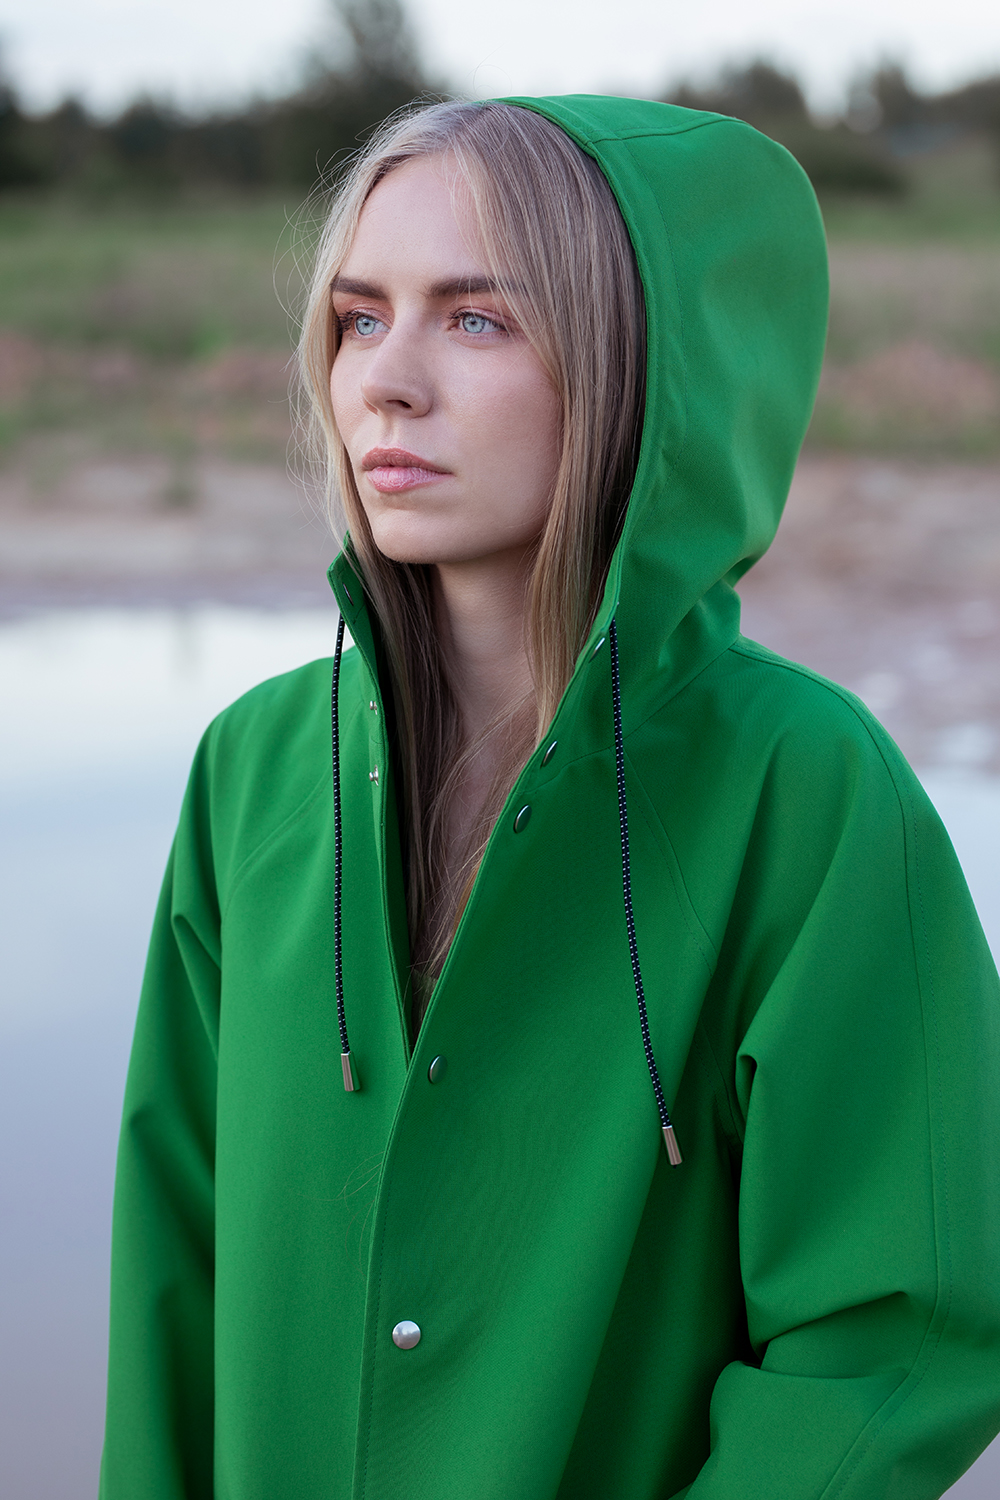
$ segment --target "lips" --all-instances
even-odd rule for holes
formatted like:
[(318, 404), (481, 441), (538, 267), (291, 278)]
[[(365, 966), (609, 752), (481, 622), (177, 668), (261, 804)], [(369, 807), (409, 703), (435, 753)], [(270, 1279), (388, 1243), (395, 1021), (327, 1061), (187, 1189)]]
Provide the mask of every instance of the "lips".
[(395, 493), (438, 481), (448, 471), (406, 450), (377, 448), (369, 451), (363, 458), (361, 467), (376, 490), (383, 493)]

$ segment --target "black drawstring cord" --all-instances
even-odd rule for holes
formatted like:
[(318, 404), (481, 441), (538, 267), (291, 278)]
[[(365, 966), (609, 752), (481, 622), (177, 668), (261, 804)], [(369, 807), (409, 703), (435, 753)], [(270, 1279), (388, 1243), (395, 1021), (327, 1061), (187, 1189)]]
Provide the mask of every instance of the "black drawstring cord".
[[(612, 619), (609, 629), (611, 655), (616, 765), (623, 876), (622, 883), (629, 947), (645, 1054), (657, 1104), (664, 1139), (671, 1166), (681, 1165), (682, 1158), (667, 1108), (652, 1047), (640, 967), (632, 906), (630, 862), (616, 622)], [(335, 858), (334, 867), (334, 956), (336, 997), (344, 1086), (348, 1092), (359, 1091), (360, 1085), (349, 1046), (344, 1001), (342, 963), (342, 838), (338, 698), (345, 623), (341, 615), (338, 625), (332, 677), (331, 710)]]
[(645, 1054), (655, 1096), (668, 1157), (672, 1166), (681, 1165), (682, 1158), (667, 1108), (651, 1043), (646, 1004), (640, 968), (632, 904), (629, 842), (626, 797), (619, 669), (616, 623), (612, 618), (609, 628), (611, 657), (616, 766), (622, 857), (622, 883), (629, 947)]
[(338, 705), (340, 669), (345, 629), (344, 619), (342, 614), (339, 619), (333, 667), (331, 699), (333, 788), (334, 800), (334, 956), (337, 1013), (340, 1036), (344, 1089), (349, 1092), (359, 1091), (360, 1085), (351, 1055), (347, 1031), (343, 988), (341, 914), (342, 872), (342, 842)]

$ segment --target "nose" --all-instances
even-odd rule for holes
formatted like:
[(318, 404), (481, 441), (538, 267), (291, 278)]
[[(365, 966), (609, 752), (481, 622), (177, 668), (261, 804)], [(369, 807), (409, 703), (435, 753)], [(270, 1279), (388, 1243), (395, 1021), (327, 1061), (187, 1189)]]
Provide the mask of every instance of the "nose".
[(418, 332), (399, 319), (366, 360), (361, 385), (362, 398), (372, 412), (417, 416), (425, 414), (431, 408), (433, 397), (433, 384)]

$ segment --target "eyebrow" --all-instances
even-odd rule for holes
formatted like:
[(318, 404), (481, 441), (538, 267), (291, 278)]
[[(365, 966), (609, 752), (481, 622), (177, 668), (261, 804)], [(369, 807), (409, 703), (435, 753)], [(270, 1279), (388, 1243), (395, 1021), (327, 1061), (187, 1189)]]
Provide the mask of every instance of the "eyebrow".
[[(474, 275), (447, 279), (432, 284), (425, 289), (425, 295), (432, 300), (444, 300), (456, 296), (468, 296), (493, 293), (501, 295), (517, 290), (512, 284), (502, 282), (490, 277)], [(338, 275), (333, 278), (330, 285), (331, 292), (368, 298), (374, 301), (389, 301), (384, 290), (375, 284), (362, 280)]]

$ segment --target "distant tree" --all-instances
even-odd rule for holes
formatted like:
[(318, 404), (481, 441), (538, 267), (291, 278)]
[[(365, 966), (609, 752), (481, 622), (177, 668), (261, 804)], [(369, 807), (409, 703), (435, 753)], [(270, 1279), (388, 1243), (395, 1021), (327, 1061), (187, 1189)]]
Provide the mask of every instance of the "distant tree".
[(993, 74), (967, 84), (961, 88), (936, 97), (933, 101), (935, 109), (942, 118), (953, 119), (969, 128), (981, 130), (994, 135), (1000, 140), (1000, 74)]
[(756, 125), (769, 120), (808, 120), (808, 111), (805, 97), (797, 80), (765, 60), (759, 59), (742, 68), (730, 67), (725, 69), (714, 83), (700, 89), (684, 83), (671, 95), (671, 102), (730, 115)]
[(899, 130), (927, 124), (930, 120), (933, 112), (929, 101), (912, 86), (902, 66), (895, 64), (887, 64), (875, 71), (868, 84), (868, 90), (877, 104), (880, 115), (880, 127), (885, 130)]
[(332, 0), (331, 11), (335, 27), (334, 42), (325, 54), (314, 56), (306, 82), (296, 94), (263, 110), (259, 121), (267, 176), (309, 184), (355, 149), (383, 118), (431, 91), (420, 62), (414, 35), (400, 0)]
[(85, 175), (96, 155), (104, 149), (104, 134), (78, 100), (68, 98), (49, 113), (35, 118), (31, 123), (36, 152), (44, 160), (49, 181), (60, 182), (78, 180)]
[(821, 128), (812, 121), (803, 91), (797, 80), (765, 60), (757, 60), (742, 68), (726, 68), (714, 83), (700, 89), (684, 83), (670, 93), (670, 102), (733, 116), (744, 120), (783, 144), (800, 162), (818, 191), (899, 194), (906, 186), (906, 178), (878, 141), (862, 138), (842, 125)]
[(239, 113), (220, 113), (188, 123), (178, 139), (176, 151), (179, 172), (185, 181), (204, 181), (223, 182), (245, 189), (263, 186), (269, 180), (265, 166), (264, 121), (260, 111), (250, 107)]
[(352, 64), (348, 71), (357, 78), (387, 87), (421, 91), (426, 85), (418, 58), (418, 48), (410, 22), (399, 0), (332, 0), (332, 10), (349, 37), (353, 48)]
[(131, 185), (147, 190), (157, 190), (178, 185), (180, 178), (177, 159), (178, 146), (187, 125), (183, 116), (170, 105), (143, 97), (125, 109), (106, 129), (105, 136), (112, 158)]
[(0, 188), (32, 186), (43, 183), (47, 176), (44, 164), (33, 151), (30, 124), (22, 112), (14, 89), (0, 68)]
[(110, 155), (130, 183), (161, 189), (181, 182), (223, 182), (247, 189), (272, 184), (312, 185), (322, 173), (349, 155), (384, 117), (429, 91), (413, 34), (400, 0), (330, 0), (330, 37), (306, 62), (302, 83), (285, 98), (252, 101), (240, 109), (220, 112), (198, 119), (186, 119), (168, 106), (149, 100), (136, 101), (105, 129)]
[(898, 64), (879, 68), (869, 79), (860, 81), (859, 88), (874, 102), (878, 128), (897, 154), (905, 156), (935, 149), (965, 134), (973, 133), (990, 138), (996, 151), (998, 176), (1000, 172), (1000, 74), (989, 75), (953, 90), (934, 95), (920, 93)]

